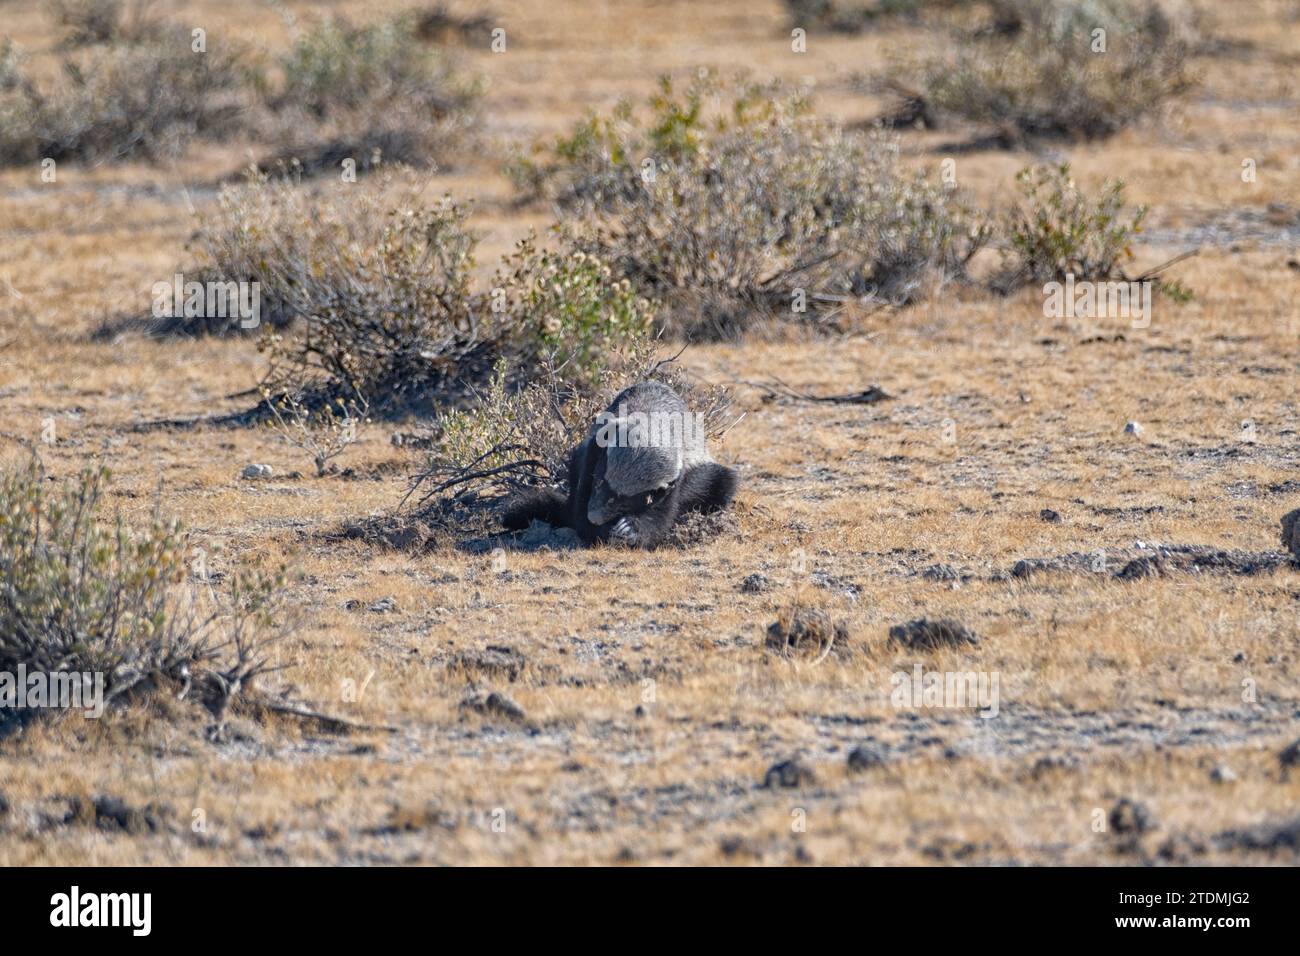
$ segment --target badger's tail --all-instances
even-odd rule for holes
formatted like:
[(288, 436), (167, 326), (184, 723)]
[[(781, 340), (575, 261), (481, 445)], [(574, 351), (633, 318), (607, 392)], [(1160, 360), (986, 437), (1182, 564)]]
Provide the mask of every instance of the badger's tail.
[(567, 499), (552, 487), (526, 490), (513, 495), (504, 507), (502, 514), (502, 524), (507, 530), (517, 531), (526, 529), (533, 520), (539, 520), (556, 527), (567, 526)]

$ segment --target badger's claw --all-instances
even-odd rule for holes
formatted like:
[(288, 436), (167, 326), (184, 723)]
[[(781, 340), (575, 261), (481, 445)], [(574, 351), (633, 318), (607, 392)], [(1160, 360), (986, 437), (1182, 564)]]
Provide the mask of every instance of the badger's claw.
[(613, 526), (611, 530), (611, 537), (630, 546), (635, 546), (640, 539), (632, 523), (626, 518), (620, 518)]

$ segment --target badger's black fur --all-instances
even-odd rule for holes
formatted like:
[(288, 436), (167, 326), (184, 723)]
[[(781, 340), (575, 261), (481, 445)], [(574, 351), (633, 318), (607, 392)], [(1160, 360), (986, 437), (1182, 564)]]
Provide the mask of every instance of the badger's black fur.
[[(624, 456), (619, 465), (621, 489), (605, 479), (610, 449), (597, 442), (597, 428), (593, 428), (584, 441), (572, 450), (569, 459), (567, 496), (554, 489), (539, 489), (516, 496), (508, 504), (501, 519), (508, 530), (523, 530), (535, 519), (559, 527), (571, 527), (585, 545), (613, 540), (649, 550), (661, 543), (681, 515), (694, 511), (709, 512), (725, 509), (733, 499), (738, 481), (736, 472), (709, 459), (701, 438), (697, 447), (670, 446), (654, 451), (656, 469), (645, 470), (646, 449), (638, 450), (642, 458), (628, 467), (628, 452), (615, 448), (612, 453)], [(686, 412), (686, 405), (667, 387), (654, 383), (642, 383), (622, 392), (610, 407), (609, 414), (628, 407), (678, 414)], [(608, 519), (598, 523), (592, 520), (592, 514)]]

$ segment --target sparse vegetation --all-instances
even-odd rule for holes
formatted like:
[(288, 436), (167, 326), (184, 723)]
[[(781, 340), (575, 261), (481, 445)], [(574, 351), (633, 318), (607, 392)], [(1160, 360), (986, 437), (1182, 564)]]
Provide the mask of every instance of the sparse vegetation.
[(34, 456), (27, 466), (0, 471), (0, 671), (103, 673), (106, 700), (164, 681), (199, 684), (204, 693), (220, 691), (226, 699), (270, 666), (266, 652), (274, 636), (276, 595), (283, 579), (256, 573), (233, 574), (227, 602), (206, 601), (202, 589), (186, 585), (189, 570), (186, 540), (178, 523), (166, 521), (156, 509), (148, 528), (134, 533), (120, 517), (106, 517), (103, 505), (108, 473), (103, 469), (87, 469), (57, 492), (47, 488), (43, 470)]
[(330, 193), (327, 202), (312, 196), (292, 180), (253, 173), (247, 184), (224, 191), (216, 214), (202, 222), (197, 245), (207, 251), (203, 273), (261, 284), (275, 319), (261, 341), (272, 363), (262, 387), (273, 395), (293, 395), (309, 408), (338, 399), (368, 401), (382, 413), (419, 406), (427, 411), (485, 384), (496, 361), (505, 360), (512, 384), (532, 377), (542, 357), (562, 367), (575, 384), (598, 377), (608, 354), (646, 338), (652, 323), (652, 307), (600, 260), (567, 246), (541, 251), (528, 239), (502, 263), (491, 289), (475, 290), (470, 280), (476, 241), (463, 225), (467, 211), (447, 198), (433, 206), (392, 174), (369, 188)]
[(1010, 255), (997, 284), (1005, 290), (1023, 285), (1063, 279), (1068, 273), (1085, 280), (1106, 280), (1121, 277), (1120, 263), (1133, 257), (1132, 246), (1147, 212), (1144, 206), (1137, 209), (1128, 220), (1124, 219), (1124, 185), (1118, 179), (1105, 184), (1097, 200), (1090, 199), (1077, 188), (1068, 164), (1025, 168), (1016, 176), (1024, 201), (1008, 215), (1003, 227)]
[[(285, 635), (286, 626), (230, 616), (235, 567), (294, 565), (273, 593), (304, 625), (266, 652), (294, 668), (244, 681), (236, 645), (184, 669), (157, 669), (116, 696), (109, 721), (35, 720), (0, 709), (0, 865), (877, 865), (1240, 865), (1296, 861), (1298, 655), (1294, 324), (1300, 199), (1286, 163), (1300, 153), (1293, 89), (1300, 34), (1274, 1), (1218, 14), (1222, 51), (1194, 54), (1207, 90), (1181, 100), (1176, 125), (1082, 144), (1029, 143), (1054, 166), (1013, 178), (1029, 161), (980, 143), (984, 129), (900, 126), (891, 177), (838, 168), (891, 142), (784, 109), (784, 93), (758, 96), (753, 124), (733, 121), (734, 91), (654, 84), (698, 55), (804, 80), (823, 110), (856, 125), (877, 110), (855, 94), (872, 70), (924, 60), (931, 41), (998, 47), (1026, 28), (982, 1), (892, 18), (857, 38), (810, 35), (798, 56), (782, 4), (500, 4), (510, 50), (499, 57), (475, 37), (463, 55), (484, 68), (485, 149), (454, 153), (457, 169), (413, 176), (390, 163), (356, 183), (295, 175), (219, 194), (212, 184), (238, 166), (301, 144), (302, 173), (339, 114), (303, 117), (297, 145), (277, 132), (280, 57), (319, 21), (302, 3), (185, 4), (215, 47), (245, 36), (264, 79), (231, 92), (247, 107), (227, 135), (196, 140), (172, 162), (67, 166), (49, 183), (34, 163), (0, 170), (0, 437), (38, 443), (44, 472), (4, 502), (44, 500), (0, 553), (53, 585), (22, 583), (0, 616), (0, 647), (22, 619), (40, 633), (52, 608), (104, 606), (61, 562), (80, 549), (51, 543), (48, 510), (78, 491), (87, 464), (112, 464), (97, 507), (111, 555), (84, 575), (115, 583), (118, 517), (131, 545), (152, 541), (155, 501), (184, 522), (169, 600), (213, 620), (208, 647)], [(699, 410), (701, 381), (733, 389), (739, 422), (713, 452), (741, 475), (735, 507), (675, 525), (670, 549), (577, 548), (573, 529), (537, 526), (503, 535), (496, 499), (504, 489), (564, 482), (563, 457), (613, 390), (635, 378), (664, 375)], [(832, 222), (826, 253), (843, 247), (846, 209), (876, 200), (886, 234), (897, 189), (919, 171), (921, 188), (986, 210), (995, 230), (960, 278), (893, 310), (868, 261), (861, 296), (841, 292), (848, 255), (787, 275), (799, 239)], [(266, 354), (253, 337), (183, 341), (148, 335), (88, 336), (108, 313), (147, 307), (152, 286), (182, 271), (186, 280), (259, 280)], [(1198, 247), (1195, 302), (1156, 297), (1147, 324), (1098, 293), (1062, 316), (1039, 285), (991, 296), (1000, 278), (1104, 270), (1142, 204), (1152, 210), (1112, 267), (1117, 279)], [(0, 41), (0, 100), (63, 88), (62, 66), (125, 48), (117, 39), (76, 48), (32, 0), (0, 0), (0, 17), (27, 57)], [(622, 96), (633, 117), (572, 166), (545, 146), (540, 200), (518, 206), (491, 147), (565, 132), (591, 109), (604, 118)], [(293, 428), (367, 384), (374, 422), (316, 479), (306, 457), (277, 433), (269, 401), (250, 411), (260, 379)], [(628, 243), (671, 279), (653, 288), (589, 242), (658, 189), (668, 207), (635, 215), (682, 228)], [(655, 365), (679, 349), (654, 334), (688, 324), (710, 287), (737, 319), (736, 341), (689, 346), (676, 368)], [(806, 219), (714, 224), (734, 207), (708, 193), (744, 180), (746, 156), (758, 157), (748, 195)], [(55, 642), (71, 662), (155, 654), (142, 626), (119, 619), (117, 644)], [(339, 715), (301, 734), (259, 701), (282, 686), (312, 712)], [(781, 191), (804, 180), (849, 184), (824, 206)], [(476, 201), (449, 227), (433, 225), (443, 188)], [(806, 314), (762, 295), (771, 286), (817, 290)], [(600, 196), (607, 144), (627, 142), (609, 199)], [(413, 5), (345, 6), (358, 28)], [(1158, 826), (1105, 819), (1124, 797)], [(209, 734), (201, 701), (229, 713), (225, 737)], [(695, 275), (696, 240), (726, 258)], [(475, 0), (446, 0), (454, 18), (483, 12)], [(784, 335), (804, 322), (844, 335)], [(193, 545), (215, 554), (201, 575)], [(545, 229), (556, 211), (572, 237)], [(468, 245), (478, 267), (451, 262)]]
[(276, 395), (263, 388), (263, 397), (271, 416), (271, 423), (287, 443), (304, 451), (312, 460), (317, 477), (325, 477), (331, 462), (356, 441), (359, 429), (367, 420), (368, 402), (363, 399), (348, 400), (337, 397), (317, 408), (310, 407), (301, 396), (284, 393)]
[(362, 170), (384, 162), (427, 166), (457, 144), (474, 122), (472, 106), (479, 90), (456, 73), (446, 53), (419, 40), (415, 21), (409, 16), (401, 16), (358, 27), (338, 17), (325, 19), (300, 35), (279, 63), (283, 86), (269, 98), (275, 140), (287, 144), (276, 156), (281, 159), (295, 158), (308, 173), (336, 167), (345, 159), (353, 159)]
[(68, 46), (90, 48), (64, 54), (60, 79), (43, 90), (20, 73), (17, 52), (7, 40), (0, 61), (0, 163), (13, 165), (45, 158), (93, 162), (178, 156), (193, 140), (233, 135), (270, 139), (281, 145), (266, 163), (296, 161), (300, 172), (316, 173), (350, 159), (361, 172), (385, 162), (428, 165), (454, 148), (473, 125), (477, 86), (457, 74), (445, 53), (420, 41), (411, 16), (400, 16), (357, 28), (338, 18), (325, 19), (300, 35), (270, 73), (249, 52), (205, 35), (200, 45), (187, 27), (157, 19), (146, 1), (69, 0), (55, 11), (73, 30)]
[(1187, 63), (1188, 43), (1179, 25), (1154, 2), (1136, 3), (1126, 0), (1000, 0), (997, 8), (999, 28), (961, 37), (953, 53), (938, 58), (929, 65), (923, 83), (927, 104), (936, 110), (996, 126), (1006, 143), (1018, 142), (1024, 137), (1104, 138), (1149, 114), (1193, 83)]
[(162, 31), (162, 22), (155, 10), (154, 0), (52, 0), (49, 10), (58, 25), (70, 31), (63, 41), (65, 47), (110, 43), (134, 43), (157, 37)]
[(666, 305), (661, 327), (670, 335), (690, 339), (733, 339), (773, 322), (824, 323), (828, 315), (854, 300), (908, 303), (932, 285), (964, 277), (967, 263), (986, 240), (986, 227), (949, 191), (899, 167), (896, 146), (880, 136), (859, 137), (809, 119), (754, 124), (714, 139), (694, 162), (663, 171), (632, 194), (614, 202), (607, 213), (593, 212), (575, 230), (578, 242)]
[(43, 92), (19, 72), (12, 47), (5, 56), (0, 83), (0, 165), (34, 163), (43, 160), (115, 161), (129, 157), (153, 160), (179, 154), (192, 139), (225, 135), (238, 128), (248, 104), (243, 91), (245, 75), (239, 50), (210, 49), (202, 53), (193, 52), (186, 32), (170, 31), (158, 39), (136, 44), (96, 47), (80, 60), (66, 59), (60, 80)]

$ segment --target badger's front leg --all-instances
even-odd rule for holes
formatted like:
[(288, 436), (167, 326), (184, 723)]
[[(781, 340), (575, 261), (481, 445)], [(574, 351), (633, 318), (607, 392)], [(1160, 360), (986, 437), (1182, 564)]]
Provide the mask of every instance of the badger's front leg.
[(680, 512), (679, 487), (673, 486), (660, 498), (654, 501), (643, 511), (617, 519), (610, 527), (610, 539), (629, 546), (648, 550), (657, 547), (670, 531)]

